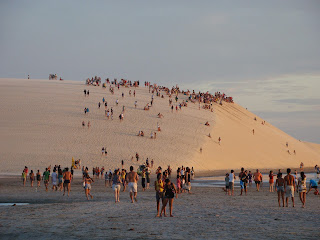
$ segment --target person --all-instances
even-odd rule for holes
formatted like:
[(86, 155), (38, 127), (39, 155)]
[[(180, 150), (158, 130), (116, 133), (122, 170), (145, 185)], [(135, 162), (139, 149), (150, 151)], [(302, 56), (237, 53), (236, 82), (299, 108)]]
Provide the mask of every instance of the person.
[(108, 176), (108, 178), (109, 186), (112, 187), (112, 173), (111, 169), (109, 169)]
[(58, 176), (56, 172), (56, 171), (55, 167), (51, 176), (52, 182), (52, 190), (56, 190), (57, 192), (57, 182)]
[(252, 182), (252, 174), (250, 170), (248, 174), (249, 185), (251, 188)]
[(60, 191), (62, 191), (63, 183), (63, 173), (61, 168), (58, 168), (58, 186)]
[(311, 190), (311, 189), (315, 189), (315, 195), (318, 195), (319, 193), (318, 188), (318, 184), (316, 180), (312, 179), (310, 179), (309, 188), (308, 193), (307, 191), (307, 195)]
[(35, 176), (33, 171), (32, 169), (29, 175), (31, 184), (31, 187), (33, 187), (34, 179), (35, 181)]
[(221, 137), (219, 137), (218, 140), (219, 146), (221, 143)]
[(92, 200), (93, 198), (93, 197), (90, 192), (91, 190), (91, 183), (95, 181), (88, 175), (90, 174), (86, 174), (84, 179), (84, 183), (85, 193), (87, 200), (89, 200), (89, 195), (91, 198)]
[(163, 213), (168, 202), (169, 202), (169, 205), (170, 217), (173, 217), (172, 213), (173, 207), (174, 193), (176, 193), (176, 188), (174, 184), (169, 181), (171, 180), (167, 179), (165, 180), (164, 191), (164, 199), (160, 215), (161, 218), (162, 214)]
[(37, 181), (37, 187), (40, 187), (41, 178), (41, 174), (39, 170), (38, 170), (36, 175)]
[(112, 187), (114, 191), (115, 197), (115, 203), (120, 202), (119, 197), (121, 186), (120, 184), (122, 183), (121, 180), (119, 169), (116, 169), (114, 172), (113, 178), (112, 182), (113, 181)]
[(25, 185), (27, 176), (26, 175), (25, 171), (23, 171), (22, 174), (21, 179), (22, 177), (23, 185), (24, 187)]
[(269, 192), (274, 192), (274, 176), (273, 171), (270, 171), (269, 176)]
[[(156, 194), (157, 209), (157, 213), (156, 217), (158, 217), (160, 216), (159, 211), (160, 213), (160, 199), (162, 200), (162, 204), (163, 204), (164, 196), (163, 198), (164, 186), (162, 179), (162, 174), (160, 173), (157, 174), (157, 179), (154, 183)], [(165, 209), (164, 210), (164, 216), (166, 216)]]
[(282, 174), (281, 172), (277, 174), (276, 185), (275, 183), (278, 196), (278, 202), (280, 208), (281, 206), (280, 201), (280, 197), (282, 198), (283, 208), (284, 206), (284, 179), (282, 178)]
[(231, 170), (230, 174), (229, 175), (229, 195), (234, 195), (234, 181), (235, 179), (234, 170)]
[(260, 186), (262, 182), (262, 175), (259, 171), (259, 168), (258, 170), (257, 168), (256, 173), (254, 173), (254, 179), (256, 186), (256, 190), (258, 191), (260, 190)]
[(239, 175), (240, 183), (241, 191), (240, 195), (242, 195), (244, 190), (245, 194), (246, 196), (247, 194), (247, 186), (248, 178), (246, 170), (245, 172), (243, 167), (242, 169), (241, 167), (241, 171)]
[(83, 120), (82, 122), (82, 126), (84, 129), (85, 125), (85, 122)]
[(302, 173), (301, 171), (300, 176), (298, 179), (298, 184), (299, 194), (300, 200), (302, 204), (302, 208), (305, 208), (306, 198), (306, 193), (307, 189), (306, 182), (307, 180), (305, 175), (303, 171)]
[[(304, 165), (302, 161), (300, 164), (300, 172), (303, 172), (304, 170)], [(295, 155), (295, 151), (294, 149), (294, 153)]]
[(185, 174), (186, 183), (185, 184), (185, 190), (187, 190), (189, 194), (190, 192), (191, 194), (191, 171), (189, 167), (187, 167)]
[(286, 196), (286, 207), (288, 207), (288, 203), (289, 197), (291, 197), (293, 205), (294, 208), (294, 199), (295, 183), (295, 179), (293, 175), (291, 175), (291, 170), (289, 167), (287, 170), (287, 174), (284, 178), (284, 184)]
[(150, 176), (151, 172), (149, 168), (150, 167), (146, 167), (145, 169), (146, 175), (146, 189), (149, 189), (150, 187), (150, 180), (151, 182)]
[(135, 200), (137, 203), (137, 182), (139, 178), (137, 173), (134, 171), (132, 170), (134, 169), (133, 166), (130, 166), (130, 171), (127, 175), (128, 188), (129, 188), (131, 202), (134, 203)]
[(48, 168), (46, 168), (46, 170), (43, 174), (43, 178), (46, 189), (46, 191), (48, 191), (48, 187), (50, 176), (50, 171), (49, 173)]
[(67, 187), (68, 196), (69, 196), (71, 188), (71, 182), (72, 176), (70, 171), (69, 173), (69, 168), (67, 168), (69, 167), (65, 168), (65, 172), (63, 173), (64, 185), (63, 183), (64, 189), (63, 197), (65, 195), (65, 191)]
[(229, 193), (229, 173), (226, 173), (225, 182), (225, 187), (226, 195), (230, 194)]
[(121, 178), (123, 186), (123, 193), (126, 189), (126, 170), (124, 169), (122, 169), (121, 176)]
[(142, 180), (141, 182), (142, 186), (142, 191), (145, 191), (146, 183), (146, 174), (145, 169), (143, 169), (141, 174)]

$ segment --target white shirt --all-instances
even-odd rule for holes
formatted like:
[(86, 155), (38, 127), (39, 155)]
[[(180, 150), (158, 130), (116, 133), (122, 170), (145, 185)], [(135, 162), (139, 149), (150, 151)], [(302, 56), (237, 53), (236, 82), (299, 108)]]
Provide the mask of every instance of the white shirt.
[(51, 176), (52, 178), (52, 182), (56, 182), (57, 180), (57, 173), (55, 172), (53, 172)]
[(229, 173), (229, 182), (233, 182), (234, 184), (234, 173)]

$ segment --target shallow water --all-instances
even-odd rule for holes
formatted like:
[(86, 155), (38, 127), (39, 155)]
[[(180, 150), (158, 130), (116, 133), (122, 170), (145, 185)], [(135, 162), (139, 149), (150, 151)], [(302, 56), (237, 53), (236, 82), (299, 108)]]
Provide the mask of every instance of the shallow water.
[(15, 204), (16, 206), (20, 206), (29, 205), (29, 203), (4, 203), (0, 203), (0, 207), (3, 206), (13, 206)]

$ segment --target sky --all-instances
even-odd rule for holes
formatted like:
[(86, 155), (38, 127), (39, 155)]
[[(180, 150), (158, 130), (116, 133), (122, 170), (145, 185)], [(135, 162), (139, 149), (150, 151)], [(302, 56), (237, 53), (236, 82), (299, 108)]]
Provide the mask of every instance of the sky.
[(51, 72), (65, 79), (82, 81), (96, 75), (105, 78), (123, 78), (132, 80), (149, 81), (170, 87), (177, 84), (183, 89), (207, 91), (222, 91), (234, 98), (236, 102), (298, 139), (320, 143), (320, 13), (320, 1), (212, 1), (148, 1), (83, 1), (79, 0), (57, 1), (28, 1), (0, 0), (0, 78), (26, 78), (29, 73), (31, 78), (46, 79)]

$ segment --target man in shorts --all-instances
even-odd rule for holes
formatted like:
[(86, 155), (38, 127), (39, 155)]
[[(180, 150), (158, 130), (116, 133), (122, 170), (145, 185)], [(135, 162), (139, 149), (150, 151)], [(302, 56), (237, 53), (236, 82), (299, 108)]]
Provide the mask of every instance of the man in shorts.
[(256, 186), (256, 190), (258, 191), (260, 190), (260, 186), (262, 181), (262, 175), (259, 171), (259, 168), (258, 170), (257, 168), (256, 173), (254, 173), (254, 179)]
[(50, 176), (50, 171), (49, 173), (48, 168), (46, 168), (46, 170), (43, 174), (43, 178), (46, 189), (46, 191), (48, 191), (48, 187)]
[(133, 170), (133, 166), (130, 166), (130, 171), (127, 175), (128, 188), (130, 193), (131, 202), (134, 203), (134, 199), (137, 203), (137, 182), (139, 178), (138, 179), (138, 174), (134, 171)]
[(295, 183), (295, 178), (292, 174), (291, 176), (291, 170), (289, 167), (287, 170), (287, 174), (284, 178), (284, 184), (286, 199), (286, 207), (288, 207), (288, 201), (289, 197), (291, 197), (293, 205), (294, 208), (294, 201)]
[[(319, 195), (318, 186), (318, 182), (316, 180), (312, 179), (311, 178), (309, 185), (309, 189), (307, 193), (307, 194), (312, 190), (310, 189), (314, 189), (315, 191), (315, 195)], [(319, 182), (320, 184), (320, 179)]]
[(72, 176), (71, 172), (69, 172), (69, 168), (66, 168), (64, 174), (63, 172), (64, 185), (63, 183), (64, 190), (63, 197), (65, 194), (65, 190), (67, 187), (68, 195), (69, 196), (71, 186), (71, 182)]

